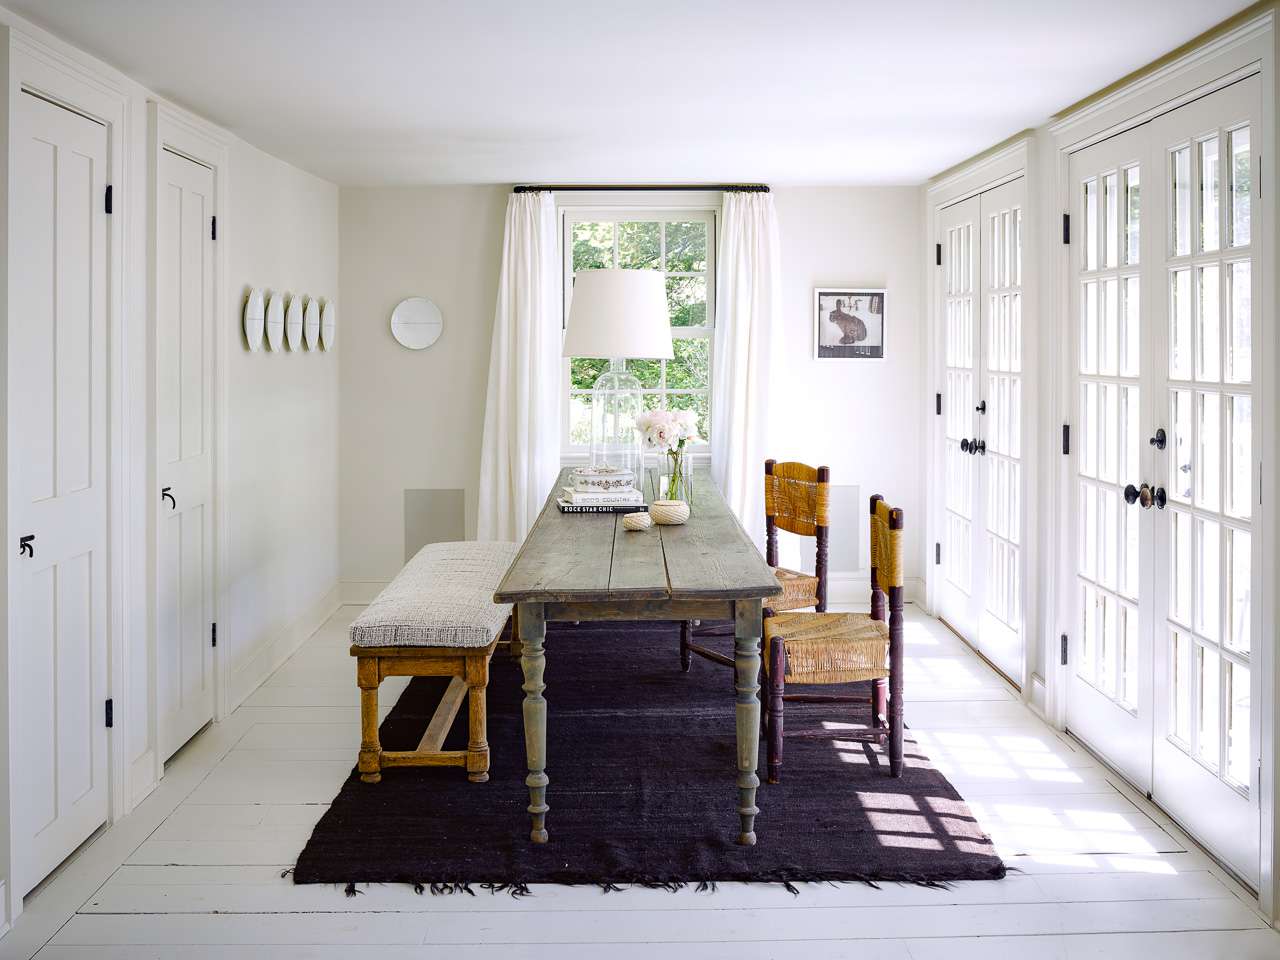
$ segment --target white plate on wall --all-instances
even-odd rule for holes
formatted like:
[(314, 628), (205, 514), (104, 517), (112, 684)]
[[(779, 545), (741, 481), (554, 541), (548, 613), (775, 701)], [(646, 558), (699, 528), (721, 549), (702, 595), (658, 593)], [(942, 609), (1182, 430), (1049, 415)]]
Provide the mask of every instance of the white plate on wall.
[(288, 347), (292, 352), (300, 349), (302, 341), (303, 325), (303, 310), (302, 295), (298, 294), (291, 297), (285, 313), (285, 334)]
[(257, 352), (261, 349), (265, 326), (265, 315), (264, 296), (261, 289), (255, 288), (250, 291), (244, 307), (243, 324), (244, 333), (249, 352)]
[(304, 312), (304, 337), (306, 348), (310, 350), (315, 350), (318, 344), (321, 325), (321, 314), (318, 300), (313, 297), (307, 300)]
[(441, 335), (443, 328), (443, 317), (439, 308), (429, 299), (422, 297), (412, 297), (401, 301), (393, 311), (390, 325), (393, 336), (402, 346), (412, 350), (421, 350), (430, 347)]
[(265, 327), (267, 349), (271, 352), (276, 352), (280, 350), (284, 339), (284, 317), (283, 294), (279, 293), (271, 293), (267, 303)]
[(329, 351), (334, 345), (336, 334), (336, 309), (333, 301), (326, 301), (321, 311), (320, 344), (322, 350)]

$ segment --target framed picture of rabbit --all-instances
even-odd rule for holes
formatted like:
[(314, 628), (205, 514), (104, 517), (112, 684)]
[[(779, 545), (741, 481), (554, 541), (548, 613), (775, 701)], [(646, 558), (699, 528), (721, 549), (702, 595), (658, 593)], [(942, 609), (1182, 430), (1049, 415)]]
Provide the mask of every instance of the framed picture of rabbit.
[(814, 290), (814, 359), (884, 359), (886, 343), (886, 293), (884, 289), (862, 288), (835, 288), (821, 287)]

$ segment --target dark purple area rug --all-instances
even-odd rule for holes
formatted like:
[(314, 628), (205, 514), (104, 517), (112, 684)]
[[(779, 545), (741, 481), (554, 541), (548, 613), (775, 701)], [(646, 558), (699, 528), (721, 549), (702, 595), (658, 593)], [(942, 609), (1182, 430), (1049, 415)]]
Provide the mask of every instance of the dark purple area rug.
[[(548, 625), (547, 654), (549, 844), (529, 842), (519, 664), (500, 651), (493, 661), (489, 691), (490, 781), (470, 784), (460, 768), (384, 770), (381, 784), (364, 784), (354, 771), (315, 828), (293, 871), (294, 882), (347, 884), (406, 882), (439, 892), (484, 887), (522, 892), (531, 883), (668, 886), (722, 882), (899, 881), (930, 884), (1004, 877), (1005, 867), (960, 795), (907, 736), (905, 774), (897, 780), (887, 777), (887, 756), (876, 746), (841, 739), (840, 727), (870, 722), (868, 705), (787, 703), (787, 730), (820, 730), (833, 725), (830, 737), (787, 738), (782, 783), (758, 790), (757, 846), (737, 846), (734, 711), (731, 670), (695, 657), (690, 673), (679, 670), (678, 625), (665, 623)], [(414, 749), (446, 685), (442, 678), (413, 679), (380, 728), (384, 749)], [(455, 723), (446, 747), (465, 747), (465, 708)]]

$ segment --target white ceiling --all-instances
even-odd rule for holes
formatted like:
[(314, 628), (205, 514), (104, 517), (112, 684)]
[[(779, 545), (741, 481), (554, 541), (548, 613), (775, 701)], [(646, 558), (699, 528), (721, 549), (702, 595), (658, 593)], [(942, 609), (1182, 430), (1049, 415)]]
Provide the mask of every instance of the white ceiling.
[(627, 182), (915, 183), (1029, 126), (1159, 56), (1248, 5), (1248, 0), (765, 0), (651, 0), (626, 4), (602, 0), (4, 0), (13, 10), (267, 151), (341, 184), (380, 184), (541, 181)]

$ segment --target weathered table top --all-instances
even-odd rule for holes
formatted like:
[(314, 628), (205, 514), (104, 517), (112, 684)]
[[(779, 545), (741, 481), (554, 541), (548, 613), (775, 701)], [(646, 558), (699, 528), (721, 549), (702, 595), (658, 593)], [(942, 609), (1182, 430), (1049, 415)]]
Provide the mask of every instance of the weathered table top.
[[(555, 504), (562, 486), (570, 484), (567, 467), (560, 475), (539, 516), (495, 593), (495, 603), (534, 602), (618, 602), (648, 600), (726, 600), (770, 597), (781, 593), (778, 581), (721, 496), (707, 469), (695, 470), (689, 521), (684, 525), (656, 526), (647, 531), (626, 532), (619, 513), (562, 513)], [(653, 500), (654, 476), (647, 472), (646, 500)]]

